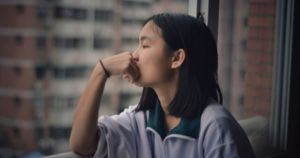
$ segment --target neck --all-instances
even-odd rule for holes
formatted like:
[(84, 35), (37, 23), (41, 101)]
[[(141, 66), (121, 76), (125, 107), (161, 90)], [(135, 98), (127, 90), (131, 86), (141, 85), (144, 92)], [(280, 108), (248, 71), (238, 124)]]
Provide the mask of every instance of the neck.
[(178, 118), (169, 114), (169, 110), (168, 109), (169, 105), (173, 99), (175, 95), (176, 91), (176, 86), (164, 86), (166, 87), (156, 88), (154, 89), (157, 95), (160, 102), (160, 104), (164, 112), (164, 117), (165, 125), (165, 130), (168, 132), (172, 129), (177, 126), (180, 120), (180, 118)]
[(176, 90), (172, 88), (174, 87), (169, 87), (172, 89), (155, 89), (155, 91), (157, 95), (160, 102), (162, 108), (165, 114), (168, 115), (169, 113), (168, 109), (169, 105), (173, 99), (175, 95)]
[(178, 81), (178, 74), (176, 74), (174, 78), (170, 81), (159, 86), (153, 87), (153, 88), (156, 93), (160, 102), (160, 104), (164, 112), (164, 119), (166, 127), (166, 131), (169, 131), (178, 125), (180, 121), (180, 118), (174, 116), (169, 114), (169, 105), (174, 98), (177, 91)]
[(169, 105), (175, 96), (177, 89), (178, 78), (176, 75), (173, 80), (167, 83), (165, 83), (159, 86), (153, 88), (157, 95), (160, 102), (160, 103), (165, 115), (169, 115), (169, 111), (168, 109)]

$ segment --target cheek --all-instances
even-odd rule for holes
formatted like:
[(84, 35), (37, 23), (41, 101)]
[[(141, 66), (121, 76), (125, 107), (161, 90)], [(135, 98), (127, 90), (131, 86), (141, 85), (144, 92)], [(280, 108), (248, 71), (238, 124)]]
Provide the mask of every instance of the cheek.
[(152, 82), (159, 81), (157, 82), (164, 80), (165, 77), (169, 70), (168, 66), (167, 59), (162, 57), (158, 58), (159, 57), (158, 55), (154, 56), (156, 55), (150, 56), (150, 55), (144, 58), (140, 58), (140, 67), (141, 79), (146, 82)]

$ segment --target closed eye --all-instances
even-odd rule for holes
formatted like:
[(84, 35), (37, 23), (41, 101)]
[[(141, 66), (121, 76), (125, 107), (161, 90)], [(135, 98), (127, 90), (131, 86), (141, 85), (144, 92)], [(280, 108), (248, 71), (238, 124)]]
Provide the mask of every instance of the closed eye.
[(142, 48), (147, 48), (151, 46), (148, 45), (142, 45)]

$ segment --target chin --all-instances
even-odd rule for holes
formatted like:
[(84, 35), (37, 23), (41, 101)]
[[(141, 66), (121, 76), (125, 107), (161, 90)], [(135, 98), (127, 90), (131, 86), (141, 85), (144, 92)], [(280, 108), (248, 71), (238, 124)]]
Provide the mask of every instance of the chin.
[(144, 84), (143, 84), (139, 81), (135, 82), (133, 84), (138, 87), (145, 87)]
[(141, 78), (140, 78), (132, 84), (136, 85), (134, 86), (140, 87), (144, 87), (142, 88), (147, 87), (148, 87), (149, 84), (148, 84), (144, 82), (143, 82)]

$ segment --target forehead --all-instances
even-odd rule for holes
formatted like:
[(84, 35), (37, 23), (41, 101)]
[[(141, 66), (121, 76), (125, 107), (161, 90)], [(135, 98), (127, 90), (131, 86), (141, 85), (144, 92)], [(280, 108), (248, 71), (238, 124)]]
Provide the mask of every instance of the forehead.
[(139, 38), (142, 39), (142, 37), (146, 37), (150, 39), (154, 39), (161, 38), (161, 29), (152, 21), (150, 21), (146, 23), (140, 32)]

